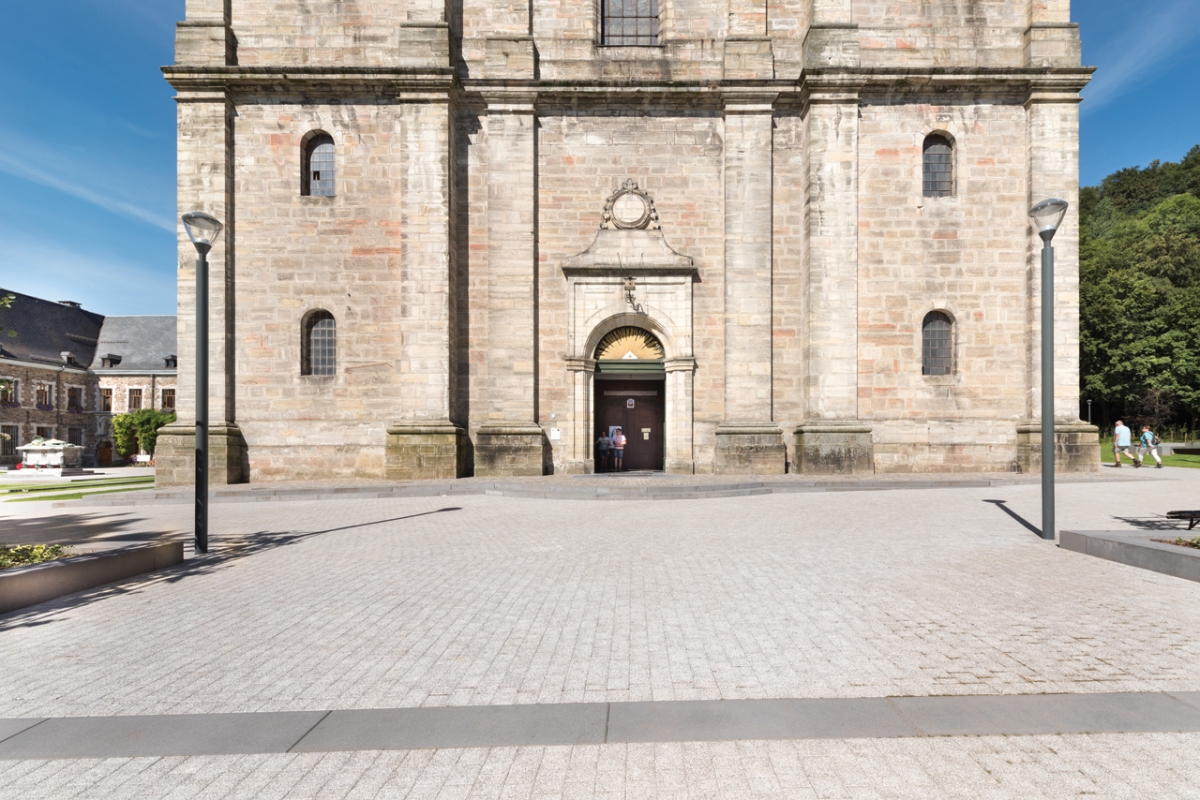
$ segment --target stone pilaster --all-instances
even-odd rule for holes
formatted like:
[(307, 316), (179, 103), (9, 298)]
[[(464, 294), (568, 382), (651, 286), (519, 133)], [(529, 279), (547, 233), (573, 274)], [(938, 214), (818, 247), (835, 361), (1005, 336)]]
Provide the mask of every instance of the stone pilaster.
[(692, 474), (696, 471), (693, 448), (694, 390), (693, 384), (696, 365), (694, 357), (669, 359), (664, 365), (666, 374), (665, 384), (666, 418), (668, 426), (666, 444), (665, 473)]
[(485, 422), (478, 432), (475, 444), (475, 472), (476, 476), (543, 475), (547, 447), (542, 429), (537, 424), (537, 196), (536, 95), (527, 93), (487, 95), (488, 197), (487, 353), (489, 382)]
[(594, 472), (595, 463), (594, 442), (597, 437), (593, 432), (591, 423), (594, 418), (594, 382), (596, 363), (594, 359), (574, 357), (567, 357), (566, 366), (570, 376), (571, 425), (567, 432), (570, 439), (567, 443), (569, 457), (564, 466), (566, 474), (588, 474)]
[(403, 296), (400, 317), (402, 335), (399, 362), (402, 406), (398, 411), (399, 421), (388, 427), (385, 460), (388, 479), (456, 478), (465, 474), (465, 432), (451, 421), (457, 368), (455, 269), (453, 239), (451, 152), (453, 112), (447, 95), (414, 93), (402, 97), (398, 116), (403, 135), (402, 194), (397, 200), (401, 208)]
[(812, 15), (804, 43), (804, 59), (806, 68), (853, 67), (860, 65), (858, 27), (853, 20), (852, 0), (812, 0)]
[[(1056, 471), (1095, 471), (1100, 463), (1098, 430), (1079, 421), (1079, 243), (1078, 172), (1079, 90), (1086, 83), (1087, 75), (1064, 78), (1049, 75), (1034, 82), (1027, 100), (1028, 207), (1048, 198), (1061, 198), (1069, 203), (1068, 211), (1052, 242), (1054, 250), (1054, 410), (1056, 434)], [(1042, 242), (1031, 220), (1027, 226), (1028, 272), (1026, 362), (1027, 366), (1026, 419), (1017, 428), (1018, 463), (1023, 471), (1040, 471), (1040, 452), (1036, 452), (1041, 440), (1041, 306), (1042, 298), (1041, 265)]]
[(870, 427), (858, 420), (858, 143), (859, 125), (857, 89), (845, 87), (810, 86), (808, 117), (809, 163), (805, 216), (808, 236), (807, 290), (804, 297), (804, 399), (805, 421), (796, 431), (797, 468), (808, 472), (849, 474), (873, 471)]
[(177, 23), (175, 51), (175, 64), (182, 66), (227, 66), (236, 64), (236, 39), (231, 28), (226, 0), (187, 0), (185, 19)]
[(772, 199), (773, 95), (728, 95), (725, 100), (725, 299), (724, 331), (725, 341), (725, 420), (718, 429), (714, 470), (721, 474), (758, 473), (783, 473), (786, 469), (786, 450), (779, 427), (772, 422), (772, 261), (773, 224)]
[[(244, 482), (249, 478), (248, 449), (236, 422), (236, 364), (234, 348), (236, 226), (233, 201), (233, 105), (223, 91), (181, 91), (177, 96), (178, 136), (178, 214), (203, 210), (223, 222), (224, 230), (208, 257), (209, 279), (209, 401), (210, 485)], [(191, 483), (194, 479), (195, 460), (196, 366), (196, 251), (179, 222), (177, 237), (178, 266), (178, 366), (177, 421), (160, 432), (156, 453), (156, 484), (165, 486)], [(219, 3), (194, 3), (206, 13), (201, 20), (223, 20), (222, 16), (208, 16)], [(189, 2), (189, 16), (193, 10), (193, 2)]]

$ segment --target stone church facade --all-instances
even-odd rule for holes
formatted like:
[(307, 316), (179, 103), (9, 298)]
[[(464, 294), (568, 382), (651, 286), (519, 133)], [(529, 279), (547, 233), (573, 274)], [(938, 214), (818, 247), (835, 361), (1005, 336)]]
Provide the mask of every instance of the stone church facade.
[[(216, 481), (362, 476), (413, 478), (591, 472), (599, 433), (627, 426), (628, 457), (645, 468), (682, 473), (843, 473), (1038, 470), (1040, 247), (1026, 210), (1048, 196), (1072, 203), (1056, 244), (1056, 410), (1062, 469), (1094, 469), (1099, 460), (1095, 429), (1078, 422), (1078, 94), (1089, 78), (1066, 0), (385, 0), (188, 0), (167, 79), (178, 92), (179, 211), (207, 210), (227, 226), (211, 256), (211, 435)], [(179, 285), (180, 420), (194, 411), (194, 251), (181, 230)], [(191, 481), (192, 432), (182, 423), (159, 436), (160, 481)]]

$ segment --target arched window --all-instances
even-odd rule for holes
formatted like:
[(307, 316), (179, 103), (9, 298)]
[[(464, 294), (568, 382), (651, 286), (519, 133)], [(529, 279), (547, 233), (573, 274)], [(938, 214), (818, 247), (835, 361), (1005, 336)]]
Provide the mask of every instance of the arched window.
[(946, 313), (939, 311), (931, 311), (925, 316), (922, 327), (922, 373), (927, 376), (938, 376), (951, 375), (953, 371), (953, 322)]
[(301, 188), (301, 194), (305, 196), (324, 196), (331, 197), (335, 195), (335, 148), (333, 138), (325, 133), (314, 133), (304, 143)]
[(323, 376), (332, 376), (336, 374), (336, 323), (334, 317), (328, 311), (316, 310), (306, 315), (302, 327), (302, 360), (301, 371), (302, 375)]
[(953, 142), (942, 134), (931, 134), (925, 138), (923, 150), (923, 193), (925, 197), (939, 197), (952, 196), (954, 192), (953, 153)]
[(603, 0), (602, 44), (610, 46), (653, 46), (659, 44), (659, 0)]

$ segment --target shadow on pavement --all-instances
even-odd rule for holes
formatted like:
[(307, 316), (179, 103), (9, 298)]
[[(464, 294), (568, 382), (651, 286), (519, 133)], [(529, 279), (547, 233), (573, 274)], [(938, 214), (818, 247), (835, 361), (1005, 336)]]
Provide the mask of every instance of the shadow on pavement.
[(1187, 526), (1186, 521), (1174, 520), (1161, 516), (1147, 517), (1122, 517), (1114, 516), (1113, 519), (1138, 529), (1154, 531), (1164, 530), (1186, 530)]
[(1028, 530), (1041, 537), (1041, 529), (1019, 515), (1006, 506), (1006, 500), (985, 499), (983, 502), (992, 504), (999, 508), (1010, 517), (1016, 521)]
[[(112, 596), (138, 593), (147, 585), (161, 583), (177, 583), (189, 578), (212, 573), (240, 559), (273, 549), (299, 543), (324, 534), (350, 530), (448, 512), (462, 510), (461, 507), (447, 507), (431, 511), (308, 532), (260, 532), (223, 544), (219, 539), (212, 541), (217, 548), (204, 555), (193, 555), (179, 565), (70, 595), (0, 616), (0, 631), (17, 628), (41, 626), (65, 618), (64, 612), (83, 605)], [(191, 551), (192, 541), (190, 534), (186, 540), (186, 550)]]
[(85, 514), (65, 514), (46, 517), (6, 518), (0, 520), (0, 544), (8, 545), (29, 544), (53, 544), (76, 545), (98, 544), (106, 542), (146, 542), (173, 535), (179, 535), (179, 530), (130, 530), (145, 519), (123, 512), (116, 514), (97, 513)]

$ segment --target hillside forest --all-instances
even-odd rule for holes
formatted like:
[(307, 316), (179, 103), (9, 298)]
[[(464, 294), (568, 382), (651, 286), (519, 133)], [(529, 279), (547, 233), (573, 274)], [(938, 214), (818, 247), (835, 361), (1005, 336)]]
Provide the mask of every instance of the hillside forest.
[(1081, 417), (1086, 419), (1088, 398), (1092, 400), (1092, 423), (1108, 429), (1118, 417), (1135, 424), (1149, 424), (1156, 429), (1194, 432), (1200, 429), (1200, 144), (1178, 163), (1153, 162), (1145, 168), (1127, 168), (1109, 175), (1099, 186), (1080, 189)]

